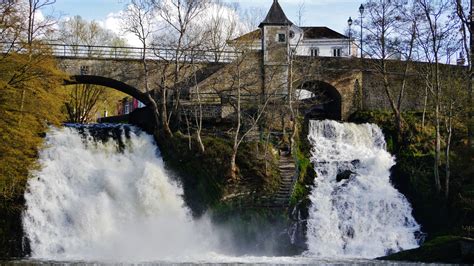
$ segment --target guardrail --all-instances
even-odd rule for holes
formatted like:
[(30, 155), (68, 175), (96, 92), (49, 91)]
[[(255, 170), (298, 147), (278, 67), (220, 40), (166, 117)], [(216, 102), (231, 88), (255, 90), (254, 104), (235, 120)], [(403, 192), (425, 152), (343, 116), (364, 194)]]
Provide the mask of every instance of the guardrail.
[[(230, 51), (205, 50), (199, 49), (184, 49), (178, 50), (172, 47), (165, 47), (151, 46), (145, 49), (137, 47), (100, 46), (94, 45), (76, 45), (49, 43), (43, 43), (42, 45), (51, 50), (52, 54), (57, 57), (71, 58), (98, 59), (133, 60), (139, 60), (143, 58), (144, 51), (147, 60), (159, 60), (174, 61), (176, 58), (180, 61), (191, 62), (231, 62), (238, 58), (241, 54), (240, 52)], [(12, 46), (14, 51), (19, 52), (26, 51), (26, 46), (20, 43), (0, 43), (2, 52), (7, 52)]]

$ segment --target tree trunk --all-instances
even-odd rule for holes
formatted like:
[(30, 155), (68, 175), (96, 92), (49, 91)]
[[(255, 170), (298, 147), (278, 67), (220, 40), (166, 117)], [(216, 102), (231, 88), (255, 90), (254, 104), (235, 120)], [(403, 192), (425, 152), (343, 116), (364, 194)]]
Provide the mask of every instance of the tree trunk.
[(201, 130), (198, 130), (197, 133), (197, 137), (196, 135), (197, 141), (198, 142), (201, 152), (204, 153), (205, 151), (205, 147), (202, 141), (201, 136)]
[(23, 118), (24, 103), (25, 101), (26, 94), (26, 90), (24, 89), (22, 89), (21, 97), (20, 108), (19, 112), (20, 116), (18, 121), (18, 125), (21, 126)]
[[(289, 69), (288, 90), (288, 104), (290, 111), (290, 115), (292, 123), (292, 131), (290, 139), (290, 153), (292, 153), (295, 146), (298, 129), (298, 115), (297, 111), (298, 109), (293, 106), (293, 96), (295, 96), (294, 87), (293, 88), (294, 75), (293, 70), (294, 72), (295, 53), (292, 52), (290, 59)], [(298, 42), (297, 47), (299, 46), (300, 39)]]
[(452, 136), (452, 132), (453, 106), (454, 104), (452, 100), (450, 101), (449, 108), (448, 117), (446, 123), (446, 129), (447, 133), (446, 140), (446, 144), (445, 153), (446, 159), (445, 176), (446, 174), (445, 183), (445, 198), (448, 199), (449, 197), (450, 177), (451, 173), (450, 166), (450, 152)]
[(382, 61), (382, 69), (383, 81), (384, 89), (395, 117), (395, 121), (397, 125), (397, 141), (399, 144), (402, 139), (403, 127), (403, 118), (401, 113), (399, 109), (398, 109), (392, 94), (390, 90), (391, 90), (390, 84), (388, 80), (388, 74), (386, 70), (386, 64), (385, 59), (381, 59)]
[(234, 145), (231, 157), (230, 164), (230, 177), (232, 181), (236, 181), (237, 179), (237, 171), (236, 158), (238, 149), (239, 148)]
[(198, 114), (195, 114), (197, 128), (196, 133), (197, 134), (196, 138), (200, 148), (201, 152), (204, 153), (205, 151), (205, 147), (202, 141), (201, 134), (202, 130), (203, 118), (203, 112), (201, 99), (200, 88), (199, 89), (197, 78), (195, 66), (194, 62), (193, 61), (194, 82), (196, 87), (196, 91), (198, 100)]
[(469, 26), (470, 32), (470, 54), (469, 67), (470, 81), (468, 93), (468, 136), (469, 146), (474, 149), (474, 118), (473, 93), (474, 79), (473, 66), (474, 60), (474, 38), (473, 34), (474, 28), (474, 4), (472, 0), (470, 2), (470, 28)]
[(427, 110), (428, 96), (428, 84), (425, 84), (425, 90), (424, 103), (423, 107), (422, 122), (422, 126), (421, 130), (422, 132), (424, 131), (426, 115)]
[[(146, 58), (146, 44), (144, 39), (143, 42), (143, 52), (142, 63), (144, 68), (144, 72), (145, 86), (146, 95), (151, 105), (155, 124), (156, 129), (157, 129), (160, 123), (159, 111), (158, 106), (154, 98), (152, 97), (151, 92), (149, 88), (149, 73), (148, 64)], [(155, 134), (157, 134), (159, 130), (155, 130)]]
[[(440, 193), (441, 191), (441, 187), (439, 171), (440, 162), (441, 148), (441, 136), (440, 132), (441, 128), (440, 121), (440, 97), (441, 91), (439, 72), (439, 64), (437, 61), (435, 64), (435, 87), (436, 85), (435, 92), (435, 116), (436, 128), (435, 147), (435, 151), (434, 172), (435, 184), (437, 192)], [(436, 54), (434, 58), (438, 58)]]
[(239, 137), (241, 126), (241, 93), (240, 66), (238, 66), (237, 72), (238, 70), (237, 77), (238, 80), (237, 85), (237, 102), (236, 106), (237, 122), (234, 138), (233, 149), (231, 157), (230, 168), (232, 181), (237, 179), (237, 171), (236, 158), (238, 150), (240, 144)]
[(167, 137), (171, 137), (172, 135), (171, 129), (170, 129), (168, 121), (168, 116), (167, 111), (168, 113), (167, 104), (167, 92), (166, 85), (163, 80), (162, 82), (161, 99), (161, 120), (164, 133), (165, 136)]

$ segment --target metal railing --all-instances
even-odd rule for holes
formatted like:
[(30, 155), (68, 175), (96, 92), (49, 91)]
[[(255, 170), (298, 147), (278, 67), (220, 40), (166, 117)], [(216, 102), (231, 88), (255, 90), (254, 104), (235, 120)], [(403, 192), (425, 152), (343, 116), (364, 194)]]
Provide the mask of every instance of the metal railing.
[[(177, 59), (182, 62), (222, 62), (224, 63), (231, 62), (238, 58), (242, 53), (234, 51), (226, 51), (195, 49), (178, 49), (171, 47), (165, 47), (151, 46), (145, 49), (137, 47), (97, 46), (99, 45), (76, 45), (49, 43), (42, 43), (43, 47), (50, 49), (54, 56), (65, 58), (96, 59), (133, 60), (142, 60), (144, 52), (147, 60), (160, 60), (173, 61)], [(26, 46), (21, 43), (0, 43), (2, 52), (4, 53), (11, 49), (17, 52), (26, 52)]]

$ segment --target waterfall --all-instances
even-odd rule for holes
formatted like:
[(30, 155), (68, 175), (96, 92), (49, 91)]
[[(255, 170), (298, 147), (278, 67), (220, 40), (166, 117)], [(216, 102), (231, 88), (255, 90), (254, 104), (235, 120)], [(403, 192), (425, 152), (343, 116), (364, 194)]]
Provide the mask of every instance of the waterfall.
[(26, 234), (30, 241), (33, 258), (61, 260), (150, 261), (192, 257), (205, 253), (215, 245), (210, 224), (207, 220), (193, 220), (181, 197), (183, 191), (170, 177), (165, 170), (159, 151), (152, 137), (135, 128), (126, 126), (99, 127), (83, 126), (51, 129), (46, 138), (46, 144), (39, 157), (40, 169), (33, 173), (27, 184), (26, 201), (26, 210), (23, 216), (23, 222)]
[(412, 209), (407, 199), (390, 184), (390, 169), (395, 163), (395, 158), (386, 151), (386, 145), (383, 134), (378, 126), (371, 124), (358, 125), (325, 120), (327, 121), (310, 121), (309, 139), (312, 146), (311, 159), (317, 174), (310, 197), (312, 203), (309, 210), (307, 241), (310, 254), (322, 257), (336, 257), (373, 258), (406, 249), (414, 248), (418, 246), (415, 234), (421, 228), (412, 216)]

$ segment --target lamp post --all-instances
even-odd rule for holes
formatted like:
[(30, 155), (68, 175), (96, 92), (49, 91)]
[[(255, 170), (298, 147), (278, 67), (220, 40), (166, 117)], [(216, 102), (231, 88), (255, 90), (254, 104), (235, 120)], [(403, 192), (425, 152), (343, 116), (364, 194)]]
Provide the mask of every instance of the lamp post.
[(351, 27), (353, 23), (353, 21), (350, 16), (347, 22), (349, 27), (349, 56), (351, 56), (351, 46), (352, 40), (351, 31)]
[(363, 55), (363, 14), (365, 10), (365, 8), (362, 3), (359, 8), (360, 16), (360, 23), (361, 27), (360, 34), (360, 44), (361, 58), (365, 57)]

